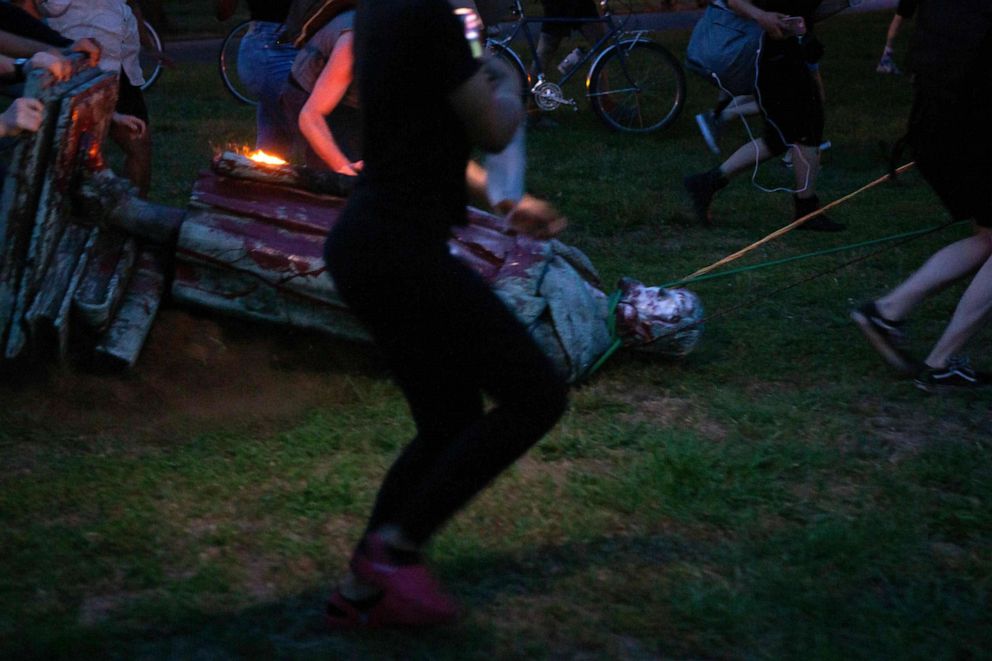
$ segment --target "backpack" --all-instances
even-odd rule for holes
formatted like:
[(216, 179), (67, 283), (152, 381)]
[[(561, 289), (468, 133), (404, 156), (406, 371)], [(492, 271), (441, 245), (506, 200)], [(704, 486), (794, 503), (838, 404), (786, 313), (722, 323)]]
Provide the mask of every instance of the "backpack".
[(756, 62), (764, 31), (756, 22), (738, 15), (717, 1), (709, 5), (693, 30), (686, 53), (686, 66), (691, 70), (735, 96), (753, 93), (756, 79)]
[(282, 32), (279, 37), (278, 42), (284, 44), (291, 44), (298, 48), (302, 47), (313, 35), (339, 14), (350, 9), (354, 9), (357, 4), (357, 0), (293, 0)]

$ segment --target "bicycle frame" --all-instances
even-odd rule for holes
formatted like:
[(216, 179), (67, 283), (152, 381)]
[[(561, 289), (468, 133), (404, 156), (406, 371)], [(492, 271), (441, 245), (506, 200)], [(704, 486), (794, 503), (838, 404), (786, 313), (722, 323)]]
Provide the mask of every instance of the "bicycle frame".
[[(515, 58), (523, 71), (529, 72), (530, 68), (524, 65), (510, 45), (522, 31), (527, 43), (535, 68), (536, 81), (528, 80), (535, 85), (547, 79), (537, 54), (537, 45), (531, 29), (532, 25), (563, 23), (593, 24), (602, 23), (608, 25), (608, 31), (593, 44), (576, 63), (569, 67), (555, 83), (563, 87), (591, 59), (595, 57), (593, 64), (604, 54), (606, 45), (611, 42), (618, 45), (622, 43), (648, 41), (643, 35), (647, 31), (641, 30), (627, 32), (625, 28), (629, 16), (618, 22), (609, 8), (609, 0), (600, 0), (600, 5), (603, 9), (602, 15), (596, 17), (574, 18), (552, 17), (531, 17), (524, 14), (521, 0), (514, 0), (512, 14), (518, 17), (513, 23), (508, 36), (490, 40), (495, 44), (505, 47), (508, 54)], [(588, 92), (590, 81), (587, 75), (586, 86)]]

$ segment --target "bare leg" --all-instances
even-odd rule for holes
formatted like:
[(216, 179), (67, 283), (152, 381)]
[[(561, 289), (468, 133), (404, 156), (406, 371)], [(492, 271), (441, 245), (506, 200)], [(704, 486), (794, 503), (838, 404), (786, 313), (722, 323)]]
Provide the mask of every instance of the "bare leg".
[(538, 62), (540, 72), (544, 74), (545, 78), (549, 77), (549, 69), (551, 65), (551, 59), (557, 51), (562, 40), (560, 36), (552, 35), (542, 32), (539, 37), (536, 52), (538, 60), (532, 64), (532, 76), (536, 79), (538, 72)]
[(792, 145), (791, 150), (793, 156), (792, 160), (798, 199), (807, 199), (813, 197), (816, 192), (815, 184), (819, 170), (820, 158), (819, 148), (802, 145)]
[(941, 290), (980, 268), (987, 268), (987, 262), (992, 254), (992, 230), (980, 228), (975, 235), (948, 245), (937, 252), (904, 282), (875, 302), (879, 312), (886, 319), (897, 321), (904, 319), (915, 306), (926, 297)]
[(739, 147), (719, 168), (721, 173), (728, 178), (732, 177), (740, 172), (749, 168), (753, 167), (756, 159), (760, 162), (763, 162), (772, 156), (771, 151), (763, 138), (758, 138)]
[(759, 107), (753, 96), (739, 96), (733, 98), (726, 107), (721, 110), (720, 115), (720, 121), (725, 122), (735, 118), (757, 114), (759, 111)]
[(959, 352), (966, 342), (976, 333), (992, 311), (992, 230), (985, 229), (978, 234), (984, 239), (986, 246), (986, 259), (963, 294), (948, 325), (926, 360), (928, 366), (938, 368), (945, 367), (953, 355)]

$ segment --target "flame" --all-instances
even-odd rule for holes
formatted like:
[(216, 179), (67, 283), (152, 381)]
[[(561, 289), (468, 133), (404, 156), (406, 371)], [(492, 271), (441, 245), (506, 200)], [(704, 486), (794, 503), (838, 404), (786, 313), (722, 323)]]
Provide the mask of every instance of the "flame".
[(257, 163), (269, 165), (283, 165), (287, 164), (287, 161), (275, 155), (269, 154), (262, 150), (257, 150), (246, 155), (248, 158)]

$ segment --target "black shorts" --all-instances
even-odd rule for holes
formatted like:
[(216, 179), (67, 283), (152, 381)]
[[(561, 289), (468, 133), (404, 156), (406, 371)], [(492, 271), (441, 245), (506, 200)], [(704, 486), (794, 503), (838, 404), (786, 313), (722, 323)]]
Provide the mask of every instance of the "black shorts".
[(115, 109), (118, 113), (135, 116), (141, 119), (147, 124), (149, 120), (147, 107), (140, 87), (133, 85), (129, 80), (126, 74), (122, 71), (119, 75), (119, 87), (117, 104)]
[(765, 124), (764, 139), (774, 155), (783, 153), (790, 143), (813, 147), (821, 145), (824, 125), (823, 103), (814, 76), (806, 62), (801, 57), (797, 46), (788, 44), (766, 42), (762, 52), (757, 83), (758, 98)]
[(916, 11), (918, 3), (918, 0), (899, 0), (897, 5), (896, 14), (905, 19), (912, 18)]
[[(541, 0), (545, 17), (564, 18), (597, 18), (599, 14), (594, 0)], [(552, 23), (542, 23), (541, 32), (552, 36), (565, 37), (569, 36), (573, 30), (579, 30), (582, 26), (583, 22), (556, 22)]]
[(992, 135), (986, 127), (992, 108), (992, 84), (979, 85), (972, 79), (957, 90), (949, 89), (939, 81), (929, 86), (918, 78), (910, 117), (908, 140), (920, 172), (939, 197), (952, 216), (957, 220), (972, 219), (981, 226), (992, 227)]

